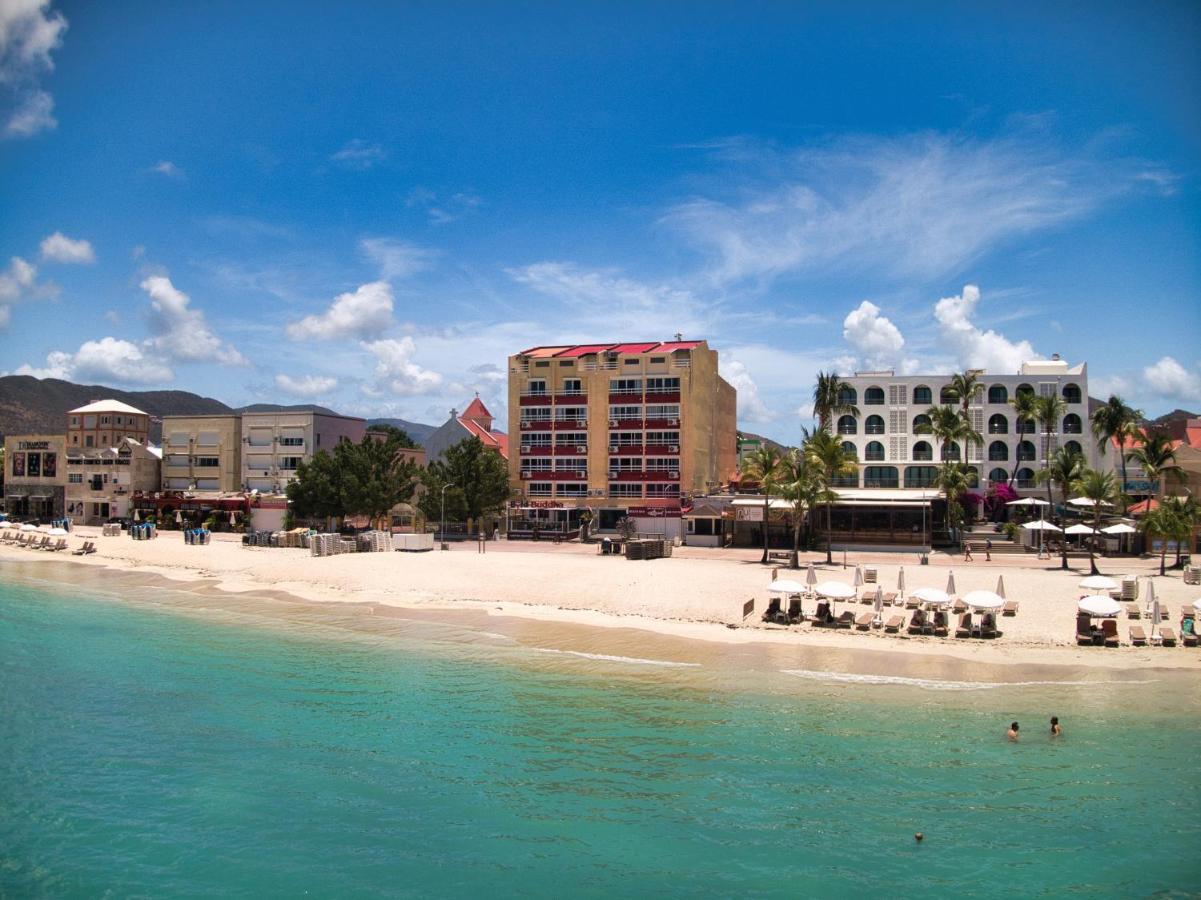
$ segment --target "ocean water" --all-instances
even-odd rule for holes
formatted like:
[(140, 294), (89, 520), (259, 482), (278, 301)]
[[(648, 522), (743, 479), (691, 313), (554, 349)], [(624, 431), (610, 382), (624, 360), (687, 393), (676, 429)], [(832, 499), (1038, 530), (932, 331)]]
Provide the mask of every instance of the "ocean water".
[[(58, 584), (9, 568), (0, 577), (0, 896), (194, 895), (317, 896), (732, 896), (1197, 896), (1201, 890), (1201, 708), (1198, 681), (1151, 676), (1119, 684), (993, 686), (826, 674), (816, 667), (768, 665), (750, 672), (708, 650), (692, 660), (614, 651), (603, 642), (538, 647), (535, 632), (475, 629), (253, 597), (228, 597), (132, 582), (103, 592), (92, 583)], [(1049, 708), (1062, 716), (1067, 736), (1053, 743), (1043, 732)], [(1005, 743), (1002, 730), (1013, 717), (1024, 722), (1022, 743)]]

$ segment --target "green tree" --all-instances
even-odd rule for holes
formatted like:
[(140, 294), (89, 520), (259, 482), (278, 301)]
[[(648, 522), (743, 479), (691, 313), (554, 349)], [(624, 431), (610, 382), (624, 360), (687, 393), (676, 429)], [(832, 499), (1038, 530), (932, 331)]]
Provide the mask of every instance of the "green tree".
[(1161, 539), (1160, 575), (1164, 576), (1166, 572), (1166, 560), (1167, 544), (1179, 530), (1179, 522), (1175, 511), (1169, 504), (1162, 504), (1147, 512), (1139, 521), (1138, 527), (1148, 538), (1157, 537)]
[(478, 526), (483, 517), (500, 513), (510, 496), (507, 464), (499, 454), (485, 447), (478, 438), (472, 436), (447, 447), (440, 459), (430, 463), (423, 476), (426, 492), (419, 502), (420, 509), (430, 521), (440, 521), (442, 490), (445, 485), (446, 517), (452, 521), (473, 521)]
[[(1102, 513), (1102, 507), (1116, 503), (1119, 495), (1113, 473), (1087, 468), (1080, 474), (1078, 487), (1082, 496), (1093, 501), (1093, 532), (1099, 532)], [(1096, 536), (1095, 534), (1089, 539), (1089, 554), (1090, 574), (1095, 575), (1101, 574), (1096, 566), (1094, 547)]]
[(1090, 420), (1092, 431), (1098, 447), (1102, 455), (1106, 453), (1111, 442), (1117, 442), (1121, 469), (1121, 484), (1119, 488), (1121, 507), (1124, 515), (1127, 505), (1125, 491), (1126, 482), (1127, 443), (1131, 437), (1135, 436), (1138, 424), (1143, 417), (1142, 412), (1129, 406), (1119, 396), (1111, 394), (1106, 402), (1094, 411)]
[(418, 484), (420, 467), (401, 452), (409, 448), (404, 432), (398, 429), (390, 429), (382, 441), (370, 434), (366, 435), (360, 443), (342, 442), (335, 448), (334, 457), (341, 471), (340, 495), (343, 507), (349, 515), (367, 515), (375, 525), (396, 505), (411, 500)]
[[(952, 376), (948, 385), (949, 392), (954, 396), (959, 404), (959, 413), (969, 433), (965, 440), (968, 446), (974, 443), (982, 446), (982, 438), (971, 426), (970, 407), (973, 401), (983, 393), (985, 386), (980, 380), (978, 372), (969, 370)], [(965, 446), (965, 460), (967, 455)]]
[[(1019, 436), (1025, 433), (1023, 426), (1036, 422), (1036, 396), (1032, 391), (1019, 389), (1009, 401), (1014, 410), (1015, 429)], [(1011, 488), (1023, 461), (1019, 450), (1015, 455), (1015, 460), (1009, 482)]]
[(853, 387), (835, 372), (825, 373), (818, 371), (813, 396), (813, 409), (821, 430), (831, 431), (833, 416), (849, 415), (859, 417), (859, 408), (848, 399)]
[(1148, 479), (1157, 482), (1156, 497), (1163, 498), (1166, 488), (1166, 476), (1170, 473), (1176, 472), (1184, 481), (1184, 475), (1178, 464), (1172, 441), (1166, 434), (1159, 432), (1148, 433), (1144, 431), (1141, 435), (1141, 445), (1134, 448), (1127, 456), (1142, 467)]
[(794, 448), (785, 456), (779, 481), (781, 496), (792, 504), (793, 548), (791, 567), (798, 569), (802, 527), (807, 523), (810, 513), (823, 498), (824, 494), (823, 474), (819, 464), (807, 450)]
[(419, 449), (420, 447), (405, 430), (389, 424), (383, 423), (372, 425), (367, 429), (368, 434), (383, 435), (385, 439), (390, 439), (395, 438), (398, 442), (398, 446), (405, 449)]
[(1179, 495), (1162, 498), (1161, 503), (1167, 506), (1172, 512), (1174, 522), (1173, 537), (1176, 542), (1176, 556), (1174, 568), (1182, 567), (1185, 553), (1191, 553), (1194, 536), (1201, 518), (1201, 507), (1192, 495)]
[[(962, 509), (957, 498), (944, 485), (956, 486), (963, 480), (965, 492), (968, 485), (968, 471), (966, 466), (952, 468), (950, 464), (956, 462), (951, 450), (953, 444), (960, 441), (964, 450), (974, 442), (982, 442), (982, 437), (970, 426), (970, 420), (954, 407), (949, 405), (937, 405), (929, 408), (926, 413), (930, 424), (921, 424), (914, 430), (918, 433), (932, 435), (939, 444), (942, 463), (936, 482), (943, 491), (946, 503), (949, 529), (956, 534), (962, 519)], [(960, 458), (966, 458), (966, 453), (962, 453)]]
[(784, 454), (775, 446), (766, 444), (747, 455), (743, 462), (742, 473), (746, 478), (759, 484), (764, 497), (763, 524), (763, 550), (761, 562), (765, 564), (768, 560), (768, 536), (770, 517), (770, 498), (779, 478), (783, 473)]
[(827, 564), (832, 564), (832, 505), (838, 496), (831, 488), (840, 477), (854, 474), (859, 470), (856, 460), (843, 449), (841, 440), (827, 430), (819, 428), (816, 432), (806, 438), (804, 447), (805, 451), (813, 457), (820, 469), (822, 477), (822, 494), (821, 499), (826, 508), (826, 548)]
[(1056, 393), (1037, 396), (1034, 400), (1034, 409), (1035, 417), (1040, 426), (1042, 434), (1042, 445), (1041, 452), (1044, 468), (1048, 465), (1052, 454), (1051, 448), (1053, 435), (1058, 433), (1061, 420), (1066, 410), (1066, 402)]
[(286, 492), (289, 502), (289, 513), (293, 519), (328, 521), (346, 516), (346, 508), (342, 499), (342, 471), (332, 454), (324, 449), (314, 454), (310, 460), (300, 463), (294, 479), (287, 485)]
[(946, 503), (948, 528), (956, 535), (956, 539), (960, 540), (960, 528), (963, 522), (964, 514), (961, 499), (971, 486), (969, 467), (965, 464), (947, 460), (941, 465), (934, 484), (943, 491)]
[[(1054, 510), (1052, 485), (1058, 485), (1065, 505), (1069, 494), (1077, 489), (1086, 467), (1084, 457), (1072, 449), (1064, 447), (1058, 449), (1047, 462), (1046, 466), (1036, 474), (1036, 483), (1046, 483), (1048, 500)], [(1066, 540), (1061, 540), (1061, 568), (1068, 569)], [(1052, 517), (1061, 523), (1063, 517)]]

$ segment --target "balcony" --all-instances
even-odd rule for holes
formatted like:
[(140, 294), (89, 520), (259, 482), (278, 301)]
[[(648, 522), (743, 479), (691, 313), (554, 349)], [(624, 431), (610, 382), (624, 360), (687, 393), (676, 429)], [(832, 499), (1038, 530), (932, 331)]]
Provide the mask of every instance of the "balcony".
[(555, 419), (552, 426), (554, 430), (587, 430), (587, 419), (572, 419)]
[(525, 431), (549, 430), (551, 427), (551, 420), (549, 417), (540, 419), (521, 419), (519, 426), (520, 430)]
[(609, 429), (626, 430), (636, 429), (640, 430), (644, 427), (642, 418), (623, 418), (619, 419), (609, 419)]
[(551, 456), (553, 448), (549, 444), (545, 445), (520, 444), (520, 454), (524, 456)]
[(581, 465), (579, 469), (548, 470), (526, 469), (520, 470), (520, 477), (522, 481), (582, 481), (587, 479), (587, 468)]
[(584, 457), (587, 453), (587, 443), (569, 443), (554, 446), (554, 455), (558, 457), (577, 456)]
[(554, 398), (556, 404), (581, 404), (586, 402), (587, 398), (587, 393), (583, 390), (577, 390), (575, 391), (569, 390), (555, 393)]
[(648, 391), (645, 396), (645, 401), (647, 404), (670, 403), (679, 403), (681, 398), (681, 394), (679, 390), (671, 391)]
[(643, 396), (641, 392), (611, 392), (608, 395), (610, 404), (619, 405), (641, 405), (643, 401)]
[(519, 397), (519, 406), (549, 406), (552, 401), (552, 395), (544, 391), (542, 392), (522, 392)]
[(608, 451), (610, 456), (639, 456), (643, 455), (643, 448), (641, 444), (609, 444)]
[(668, 429), (679, 428), (681, 423), (679, 418), (661, 418), (649, 419), (644, 420), (646, 429)]
[(645, 455), (650, 456), (670, 456), (679, 455), (680, 451), (680, 446), (675, 444), (670, 445), (662, 444), (647, 444), (645, 448)]
[(617, 482), (668, 481), (678, 482), (680, 478), (679, 470), (653, 470), (649, 471), (633, 470), (615, 470), (609, 470), (609, 480)]

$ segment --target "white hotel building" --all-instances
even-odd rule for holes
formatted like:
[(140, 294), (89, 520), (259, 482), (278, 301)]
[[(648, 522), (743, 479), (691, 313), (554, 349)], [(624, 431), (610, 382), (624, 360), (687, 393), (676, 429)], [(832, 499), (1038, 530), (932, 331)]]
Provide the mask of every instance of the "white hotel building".
[[(1056, 356), (1049, 360), (1023, 362), (1017, 374), (979, 374), (984, 390), (969, 407), (973, 428), (983, 436), (983, 446), (951, 447), (949, 458), (966, 462), (975, 472), (982, 487), (992, 482), (1008, 482), (1017, 469), (1013, 485), (1021, 492), (1035, 489), (1035, 473), (1059, 446), (1074, 446), (1094, 468), (1099, 456), (1090, 430), (1087, 364), (1070, 366)], [(858, 373), (843, 379), (851, 388), (844, 399), (858, 408), (859, 416), (836, 416), (832, 427), (859, 461), (859, 472), (838, 485), (847, 488), (928, 488), (933, 485), (942, 453), (935, 436), (918, 432), (931, 405), (960, 405), (948, 392), (950, 375), (897, 375), (888, 371)], [(1019, 390), (1061, 396), (1066, 411), (1047, 441), (1037, 423), (1019, 423), (1009, 402)]]

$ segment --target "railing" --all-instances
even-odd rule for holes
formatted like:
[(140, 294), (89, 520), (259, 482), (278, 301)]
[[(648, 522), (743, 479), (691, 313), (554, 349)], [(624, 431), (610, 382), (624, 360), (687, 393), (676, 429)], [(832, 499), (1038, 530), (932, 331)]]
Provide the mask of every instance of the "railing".
[(552, 401), (552, 395), (548, 393), (530, 394), (523, 392), (519, 398), (519, 406), (549, 406)]
[(552, 426), (554, 430), (587, 430), (587, 419), (555, 419)]
[(552, 421), (549, 417), (538, 419), (521, 419), (519, 425), (520, 430), (536, 430), (540, 428), (549, 429)]
[(617, 482), (644, 481), (678, 481), (680, 477), (679, 471), (673, 470), (650, 470), (646, 471), (636, 470), (609, 470), (609, 480)]
[(642, 429), (644, 426), (644, 420), (640, 418), (621, 418), (617, 419), (610, 419), (608, 424), (610, 429)]
[(640, 391), (636, 392), (630, 391), (614, 391), (610, 390), (608, 397), (610, 404), (627, 405), (641, 405), (643, 402), (643, 395)]
[(645, 403), (679, 403), (681, 399), (681, 393), (678, 389), (669, 391), (647, 391), (645, 398)]
[(554, 448), (554, 455), (559, 456), (584, 456), (587, 452), (587, 443), (569, 443), (567, 444), (557, 444)]
[(1019, 489), (1032, 489), (1036, 487), (1036, 482), (1032, 479), (1017, 479), (1015, 483)]
[(526, 481), (582, 481), (587, 479), (587, 470), (585, 466), (578, 469), (550, 470), (542, 470), (522, 469), (520, 473), (521, 480)]
[(864, 488), (899, 488), (899, 480), (894, 478), (892, 479), (864, 478)]
[(611, 444), (608, 448), (609, 455), (626, 456), (637, 456), (643, 454), (643, 448), (641, 444), (632, 444), (628, 445), (620, 444)]
[(524, 456), (547, 456), (552, 455), (553, 450), (552, 446), (548, 444), (544, 445), (530, 445), (522, 444), (520, 447), (520, 453)]
[(567, 390), (554, 393), (555, 403), (568, 402), (574, 400), (587, 399), (587, 393), (583, 390)]
[(680, 445), (652, 444), (646, 444), (645, 451), (645, 455), (661, 455), (665, 456), (680, 455)]
[(681, 423), (679, 418), (648, 418), (644, 420), (644, 427), (647, 429), (670, 429), (679, 428)]

